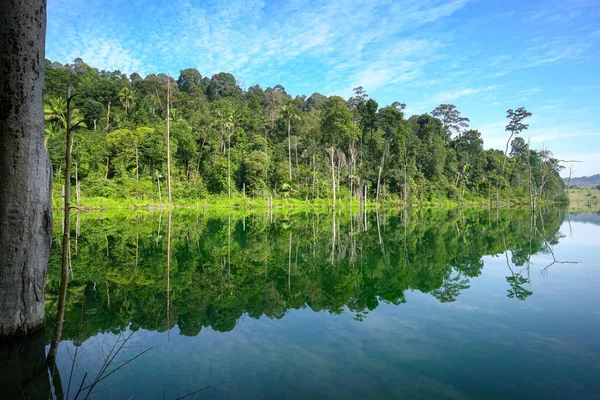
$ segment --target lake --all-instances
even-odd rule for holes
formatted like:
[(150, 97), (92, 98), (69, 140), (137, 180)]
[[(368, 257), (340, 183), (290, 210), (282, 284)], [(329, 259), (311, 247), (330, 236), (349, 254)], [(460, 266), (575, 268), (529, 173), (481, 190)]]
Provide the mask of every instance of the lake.
[[(193, 210), (87, 213), (73, 216), (70, 277), (65, 325), (58, 354), (53, 388), (74, 398), (87, 370), (84, 387), (92, 384), (106, 360), (115, 356), (103, 374), (124, 366), (95, 385), (92, 398), (245, 398), (311, 398), (574, 399), (600, 398), (600, 215), (593, 213), (570, 214), (560, 209), (547, 209), (533, 216), (525, 209), (472, 209), (391, 211), (350, 216), (348, 209), (335, 214), (294, 212), (224, 214)], [(55, 234), (46, 294), (47, 330), (20, 350), (2, 350), (13, 366), (42, 360), (51, 338), (57, 308), (60, 273), (60, 215), (55, 216)], [(37, 395), (51, 388), (45, 367), (37, 367), (36, 389), (23, 389)]]

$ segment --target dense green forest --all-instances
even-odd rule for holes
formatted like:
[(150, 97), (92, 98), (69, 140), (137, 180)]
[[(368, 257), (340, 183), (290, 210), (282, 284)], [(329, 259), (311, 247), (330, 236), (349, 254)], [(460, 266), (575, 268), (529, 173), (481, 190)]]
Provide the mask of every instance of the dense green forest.
[(131, 199), (148, 203), (166, 203), (168, 186), (172, 187), (173, 203), (194, 203), (208, 196), (289, 199), (336, 199), (342, 201), (364, 198), (402, 203), (507, 201), (529, 203), (531, 199), (561, 201), (566, 198), (559, 163), (548, 150), (533, 150), (519, 134), (527, 129), (526, 118), (532, 115), (522, 108), (508, 111), (506, 151), (484, 149), (480, 131), (469, 128), (469, 121), (452, 104), (442, 104), (429, 114), (405, 116), (403, 103), (397, 102), (382, 107), (360, 87), (355, 89), (355, 95), (347, 100), (337, 96), (326, 97), (318, 93), (308, 96), (291, 97), (281, 85), (264, 89), (257, 85), (242, 89), (232, 74), (223, 72), (204, 78), (196, 69), (183, 69), (177, 79), (164, 74), (141, 76), (136, 72), (128, 76), (118, 71), (98, 71), (77, 58), (71, 65), (46, 61), (45, 93), (46, 143), (53, 164), (55, 202), (63, 186), (67, 117), (66, 87), (72, 86), (74, 107), (72, 118), (74, 141), (72, 148), (74, 197), (90, 201), (100, 198)]
[[(506, 295), (518, 302), (532, 295), (530, 281), (530, 256), (540, 252), (550, 254), (560, 237), (559, 228), (565, 217), (560, 208), (539, 210), (534, 219), (528, 208), (504, 208), (497, 210), (486, 208), (414, 208), (388, 212), (359, 214), (340, 212), (304, 213), (266, 213), (206, 214), (201, 210), (178, 210), (171, 212), (145, 212), (78, 213), (71, 245), (70, 279), (63, 338), (82, 341), (98, 332), (121, 332), (128, 328), (164, 331), (178, 325), (181, 334), (195, 337), (204, 326), (220, 331), (231, 331), (243, 314), (253, 318), (282, 318), (290, 310), (308, 307), (316, 312), (353, 313), (356, 319), (362, 320), (381, 303), (405, 304), (411, 290), (429, 294), (441, 302), (453, 302), (481, 274), (486, 254), (499, 256), (505, 278)], [(46, 315), (48, 327), (55, 323), (61, 270), (61, 230), (56, 228), (46, 291)], [(48, 341), (52, 330), (47, 328)]]

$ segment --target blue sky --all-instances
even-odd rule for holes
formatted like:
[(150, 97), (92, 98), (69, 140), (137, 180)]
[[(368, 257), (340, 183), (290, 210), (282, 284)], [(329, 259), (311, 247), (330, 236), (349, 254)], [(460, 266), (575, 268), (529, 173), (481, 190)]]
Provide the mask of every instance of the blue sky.
[(47, 58), (64, 63), (79, 57), (96, 68), (145, 74), (163, 72), (177, 76), (181, 69), (195, 67), (205, 76), (223, 71), (232, 72), (245, 87), (258, 83), (264, 87), (282, 84), (292, 95), (318, 93), (350, 97), (353, 88), (360, 85), (382, 106), (398, 101), (406, 103), (408, 114), (429, 112), (439, 103), (452, 103), (482, 132), (486, 147), (503, 148), (506, 141), (506, 109), (524, 106), (533, 113), (525, 139), (530, 138), (533, 148), (547, 147), (558, 159), (576, 159), (584, 162), (574, 166), (575, 176), (600, 173), (600, 0), (540, 1), (448, 0), (394, 1), (389, 0), (269, 1), (252, 0), (198, 1), (193, 0), (149, 1), (48, 0)]

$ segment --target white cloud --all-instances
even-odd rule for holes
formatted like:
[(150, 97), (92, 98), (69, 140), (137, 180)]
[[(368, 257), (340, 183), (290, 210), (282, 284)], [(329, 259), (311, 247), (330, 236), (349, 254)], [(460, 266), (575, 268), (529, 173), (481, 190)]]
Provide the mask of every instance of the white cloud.
[(432, 98), (436, 102), (447, 102), (456, 100), (462, 97), (478, 93), (482, 90), (480, 89), (467, 88), (461, 90), (450, 92), (445, 92), (439, 93)]

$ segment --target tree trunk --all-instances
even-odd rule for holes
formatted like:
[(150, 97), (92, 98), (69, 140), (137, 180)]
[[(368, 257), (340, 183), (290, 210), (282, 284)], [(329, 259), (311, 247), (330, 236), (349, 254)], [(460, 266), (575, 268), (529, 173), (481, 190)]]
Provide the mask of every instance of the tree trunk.
[(44, 292), (52, 235), (51, 184), (51, 166), (47, 152), (44, 147), (44, 122), (42, 93), (44, 77), (46, 10), (46, 0), (33, 0), (28, 2), (13, 0), (0, 1), (0, 202), (0, 338), (30, 334), (44, 325)]
[(228, 127), (228, 198), (231, 198), (231, 170), (230, 155), (231, 133)]
[(110, 126), (110, 115), (111, 101), (109, 100), (107, 104), (107, 118), (105, 130), (108, 131)]
[(167, 83), (167, 113), (166, 138), (167, 144), (166, 142), (167, 150), (167, 194), (169, 206), (172, 202), (171, 185), (171, 165), (170, 160), (171, 162), (170, 143), (170, 81), (170, 74)]
[(331, 168), (332, 188), (332, 210), (335, 210), (336, 200), (336, 192), (335, 177), (334, 156), (334, 148), (332, 144), (331, 149)]
[(138, 150), (138, 146), (136, 143), (135, 148), (135, 152), (136, 170), (136, 180), (139, 181), (139, 159)]
[(382, 169), (383, 171), (385, 161), (385, 157), (387, 148), (387, 141), (384, 146), (383, 154), (382, 157), (381, 164), (378, 171), (378, 176), (376, 194), (376, 201), (377, 207), (379, 204), (380, 184)]
[(64, 319), (68, 281), (68, 269), (70, 254), (70, 216), (71, 168), (72, 133), (71, 116), (71, 88), (69, 87), (67, 93), (67, 116), (65, 162), (65, 190), (63, 214), (64, 218), (62, 250), (62, 257), (61, 280), (59, 294), (58, 310), (56, 324), (47, 359), (51, 361), (55, 360), (59, 343), (61, 338)]
[[(510, 141), (514, 135), (514, 132), (511, 132), (511, 134), (508, 139), (506, 143), (503, 161), (502, 167), (501, 176), (504, 177), (505, 171), (505, 167), (508, 154), (508, 149), (510, 142)], [(500, 181), (498, 180), (496, 189), (496, 204), (498, 207), (499, 201), (499, 191)]]
[(289, 176), (290, 182), (292, 179), (292, 172), (291, 153), (291, 119), (288, 119), (288, 151), (289, 171)]
[(408, 200), (407, 195), (408, 191), (407, 182), (407, 168), (408, 158), (407, 153), (405, 148), (404, 151), (404, 189), (404, 199), (405, 205), (408, 205)]

